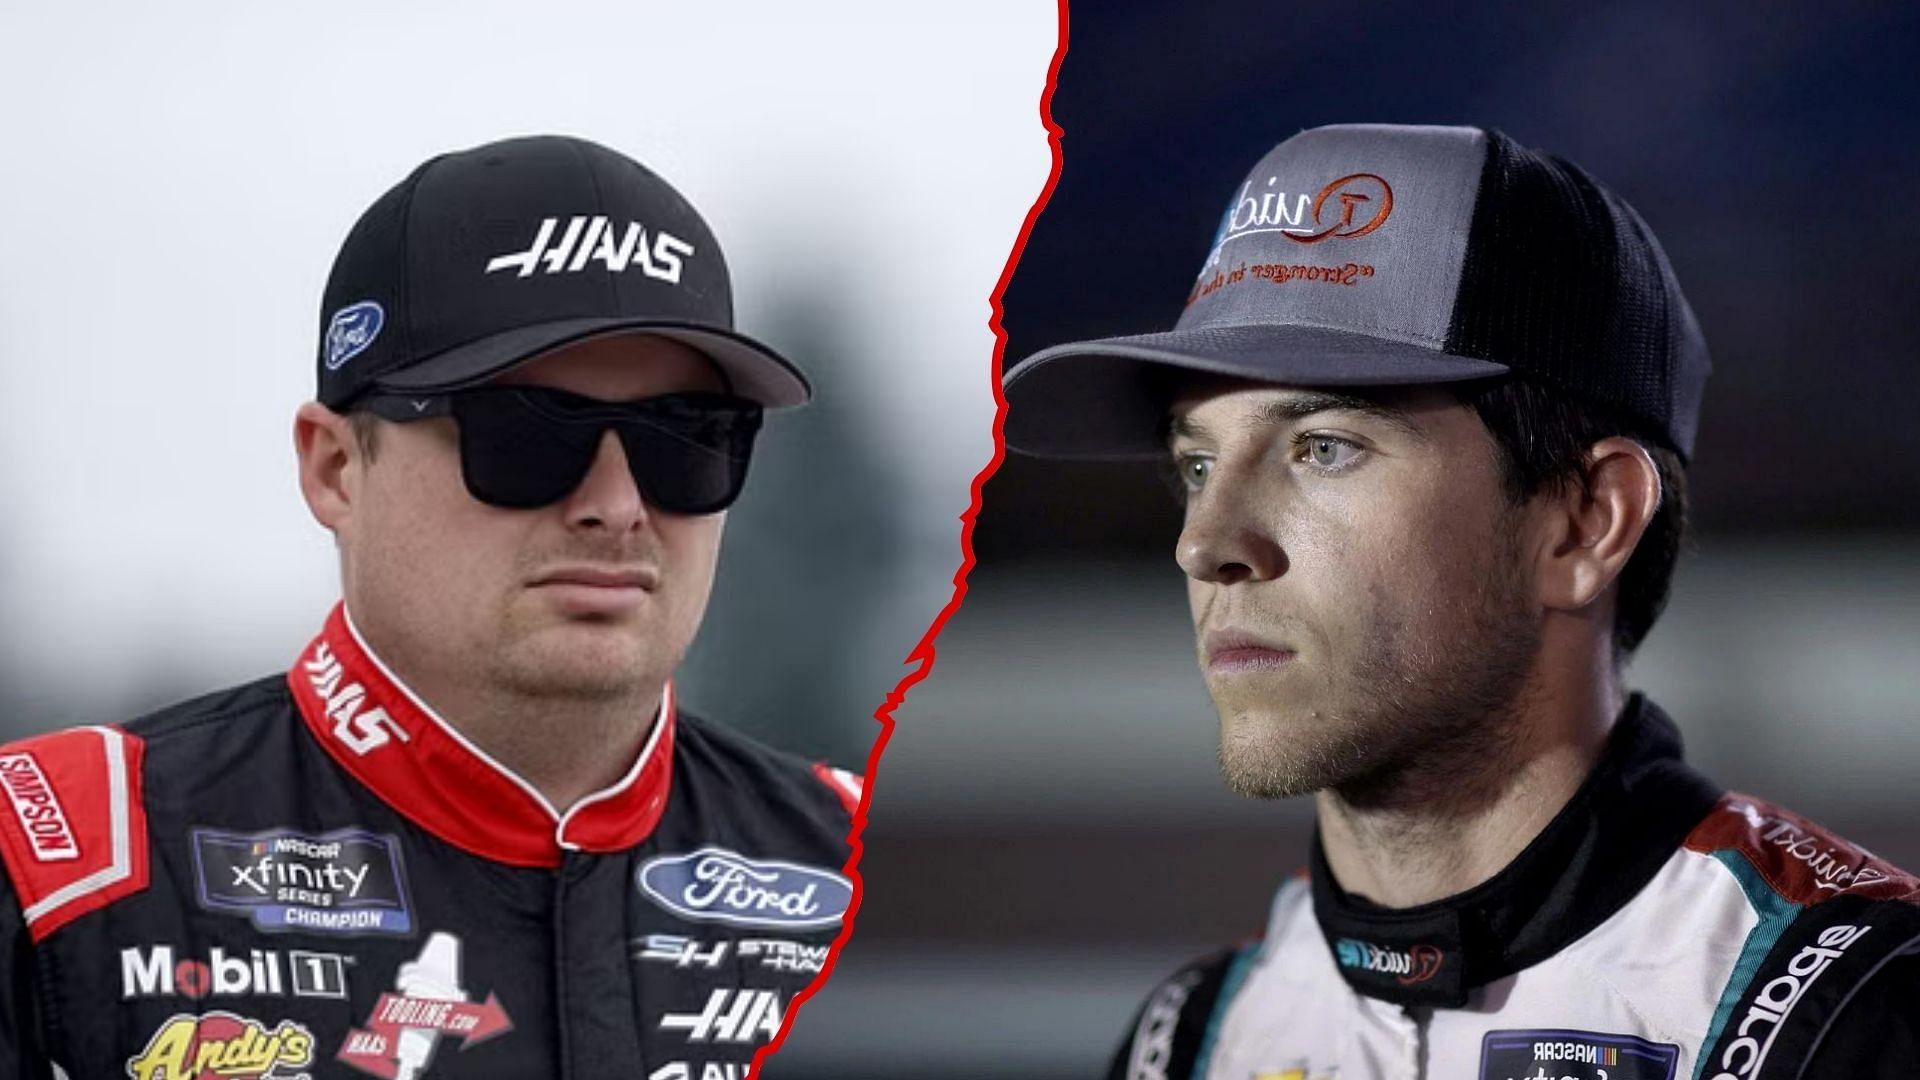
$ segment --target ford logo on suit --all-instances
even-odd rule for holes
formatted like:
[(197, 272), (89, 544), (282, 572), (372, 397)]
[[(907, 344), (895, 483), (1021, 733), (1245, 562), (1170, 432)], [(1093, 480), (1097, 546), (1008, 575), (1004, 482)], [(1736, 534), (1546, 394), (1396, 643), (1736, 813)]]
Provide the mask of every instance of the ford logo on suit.
[(763, 927), (814, 928), (836, 925), (852, 902), (852, 884), (838, 873), (795, 863), (751, 859), (725, 848), (709, 846), (687, 854), (659, 856), (644, 863), (636, 873), (638, 887), (657, 904), (685, 918)]

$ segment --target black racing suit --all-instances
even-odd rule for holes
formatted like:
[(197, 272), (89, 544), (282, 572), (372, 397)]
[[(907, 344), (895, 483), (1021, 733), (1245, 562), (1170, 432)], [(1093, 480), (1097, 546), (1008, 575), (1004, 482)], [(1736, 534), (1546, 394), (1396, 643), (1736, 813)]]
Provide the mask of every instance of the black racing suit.
[(1920, 1074), (1920, 881), (1790, 812), (1716, 787), (1683, 764), (1676, 728), (1656, 706), (1634, 695), (1596, 768), (1569, 803), (1509, 866), (1486, 882), (1456, 896), (1410, 909), (1384, 909), (1338, 887), (1316, 842), (1309, 871), (1279, 888), (1263, 939), (1187, 967), (1153, 992), (1109, 1072), (1117, 1080), (1888, 1080)]
[(447, 1080), (739, 1080), (755, 1050), (778, 1030), (790, 999), (817, 976), (854, 895), (845, 871), (859, 777), (801, 761), (675, 710), (669, 687), (645, 750), (623, 781), (558, 815), (536, 791), (467, 742), (383, 668), (338, 609), (292, 671), (170, 708), (124, 726), (72, 729), (0, 747), (0, 852), (7, 869), (0, 918), (0, 1076), (81, 1080), (261, 1080), (383, 1078)]

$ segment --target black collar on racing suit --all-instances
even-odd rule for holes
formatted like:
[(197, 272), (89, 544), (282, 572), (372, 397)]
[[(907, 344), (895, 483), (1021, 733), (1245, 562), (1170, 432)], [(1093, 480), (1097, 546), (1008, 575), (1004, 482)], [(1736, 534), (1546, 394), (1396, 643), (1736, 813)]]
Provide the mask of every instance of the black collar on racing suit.
[(1471, 990), (1541, 962), (1599, 925), (1643, 888), (1720, 798), (1721, 790), (1682, 762), (1680, 734), (1664, 712), (1636, 692), (1628, 701), (1595, 768), (1569, 802), (1509, 865), (1484, 883), (1449, 898), (1405, 909), (1387, 909), (1343, 890), (1333, 879), (1316, 830), (1312, 847), (1310, 873), (1315, 914), (1344, 978), (1359, 993), (1403, 1005), (1462, 1007)]

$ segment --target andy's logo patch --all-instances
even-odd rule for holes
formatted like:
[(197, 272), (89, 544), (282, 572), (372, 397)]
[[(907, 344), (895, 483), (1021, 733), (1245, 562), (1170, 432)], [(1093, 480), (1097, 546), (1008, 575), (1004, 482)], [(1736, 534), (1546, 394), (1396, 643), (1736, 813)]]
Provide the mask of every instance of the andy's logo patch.
[(286, 1071), (313, 1064), (314, 1037), (308, 1028), (286, 1019), (270, 1030), (258, 1020), (222, 1011), (201, 1015), (177, 1014), (168, 1019), (150, 1039), (144, 1051), (127, 1061), (127, 1075), (134, 1080), (292, 1080), (296, 1074)]

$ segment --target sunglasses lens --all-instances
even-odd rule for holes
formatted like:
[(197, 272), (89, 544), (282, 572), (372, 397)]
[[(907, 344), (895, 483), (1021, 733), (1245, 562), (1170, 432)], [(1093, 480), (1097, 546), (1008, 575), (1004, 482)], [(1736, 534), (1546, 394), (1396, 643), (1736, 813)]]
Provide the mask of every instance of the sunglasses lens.
[(468, 491), (478, 500), (502, 508), (529, 509), (557, 502), (578, 486), (591, 464), (600, 433), (585, 425), (557, 423), (534, 408), (519, 394), (469, 393), (455, 396), (455, 412), (460, 432), (462, 471)]
[(639, 488), (652, 503), (667, 512), (686, 514), (707, 514), (727, 508), (738, 496), (744, 483), (755, 426), (741, 423), (736, 417), (717, 415), (697, 423), (641, 423), (622, 427), (622, 443)]
[(636, 484), (646, 501), (668, 513), (707, 514), (727, 508), (740, 494), (761, 412), (758, 406), (722, 395), (700, 394), (672, 395), (617, 407), (552, 390), (518, 387), (469, 391), (454, 395), (454, 414), (459, 424), (463, 475), (469, 491), (478, 500), (503, 508), (526, 509), (557, 503), (577, 487), (592, 464), (605, 430), (617, 431)]

